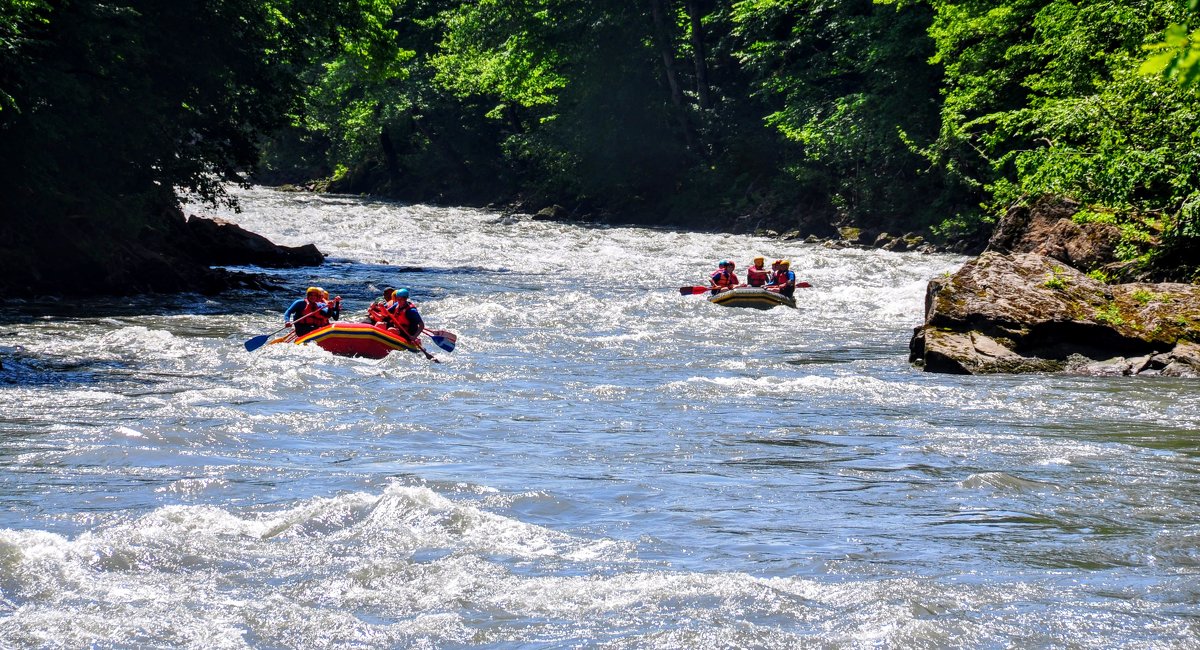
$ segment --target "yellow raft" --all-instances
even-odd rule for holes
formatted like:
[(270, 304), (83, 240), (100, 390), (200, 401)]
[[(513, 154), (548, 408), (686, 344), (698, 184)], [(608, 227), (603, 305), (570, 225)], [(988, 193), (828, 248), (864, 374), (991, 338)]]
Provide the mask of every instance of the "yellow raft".
[(766, 289), (755, 287), (740, 287), (708, 297), (709, 302), (728, 307), (741, 307), (768, 310), (779, 305), (795, 308), (796, 304), (794, 299)]

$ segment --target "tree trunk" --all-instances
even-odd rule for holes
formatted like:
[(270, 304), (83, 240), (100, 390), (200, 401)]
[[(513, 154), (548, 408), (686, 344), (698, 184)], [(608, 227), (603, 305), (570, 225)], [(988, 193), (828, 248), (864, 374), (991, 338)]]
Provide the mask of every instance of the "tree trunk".
[(675, 66), (675, 54), (670, 30), (666, 19), (667, 15), (666, 7), (663, 0), (649, 0), (655, 31), (655, 39), (663, 61), (664, 69), (671, 95), (671, 99), (684, 141), (684, 145), (688, 151), (695, 151), (696, 148), (682, 91)]
[(381, 124), (379, 132), (379, 141), (384, 157), (390, 190), (395, 191), (398, 187), (400, 183), (400, 172), (397, 154), (386, 124)]
[(706, 53), (704, 43), (704, 36), (700, 11), (696, 0), (686, 0), (686, 8), (690, 18), (691, 30), (691, 40), (695, 71), (696, 87), (700, 109), (707, 109), (711, 106), (707, 74)]
[(678, 110), (682, 111), (684, 107), (683, 95), (675, 68), (672, 42), (666, 20), (666, 12), (662, 0), (649, 0), (655, 28), (655, 40), (662, 58), (666, 77), (670, 88), (672, 103)]

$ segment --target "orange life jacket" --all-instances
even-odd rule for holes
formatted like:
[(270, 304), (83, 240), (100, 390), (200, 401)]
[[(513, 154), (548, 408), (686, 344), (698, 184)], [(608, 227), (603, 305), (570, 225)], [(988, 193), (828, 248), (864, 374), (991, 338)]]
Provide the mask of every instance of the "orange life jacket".
[(715, 286), (725, 288), (732, 288), (736, 286), (738, 282), (737, 276), (726, 269), (721, 269), (711, 275), (712, 282)]

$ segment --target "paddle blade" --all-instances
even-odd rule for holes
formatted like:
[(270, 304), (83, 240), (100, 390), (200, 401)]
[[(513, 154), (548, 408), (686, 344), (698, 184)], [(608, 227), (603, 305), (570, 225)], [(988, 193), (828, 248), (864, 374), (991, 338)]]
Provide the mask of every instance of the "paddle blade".
[(710, 288), (702, 286), (686, 286), (680, 287), (679, 291), (681, 295), (697, 295), (710, 292)]
[(450, 339), (446, 337), (431, 334), (430, 337), (435, 345), (447, 352), (453, 352), (456, 346), (456, 341)]
[(811, 288), (812, 286), (810, 283), (801, 281), (801, 282), (796, 283), (795, 287), (800, 288)]
[(263, 346), (267, 342), (271, 335), (264, 334), (251, 338), (244, 343), (245, 348), (249, 353)]
[(429, 335), (435, 337), (440, 337), (452, 343), (457, 343), (457, 337), (454, 333), (444, 330), (425, 330)]

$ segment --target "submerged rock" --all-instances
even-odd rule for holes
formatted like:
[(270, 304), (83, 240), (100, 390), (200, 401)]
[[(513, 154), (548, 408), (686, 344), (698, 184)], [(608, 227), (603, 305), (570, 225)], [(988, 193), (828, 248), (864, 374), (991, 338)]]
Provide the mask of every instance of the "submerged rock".
[(1170, 283), (1106, 285), (1052, 258), (1032, 253), (1010, 255), (988, 252), (964, 265), (957, 273), (932, 280), (927, 288), (925, 324), (917, 328), (910, 344), (910, 361), (922, 363), (927, 371), (969, 374), (1061, 371), (1097, 375), (1151, 373), (1193, 377), (1200, 370), (1200, 286)]

